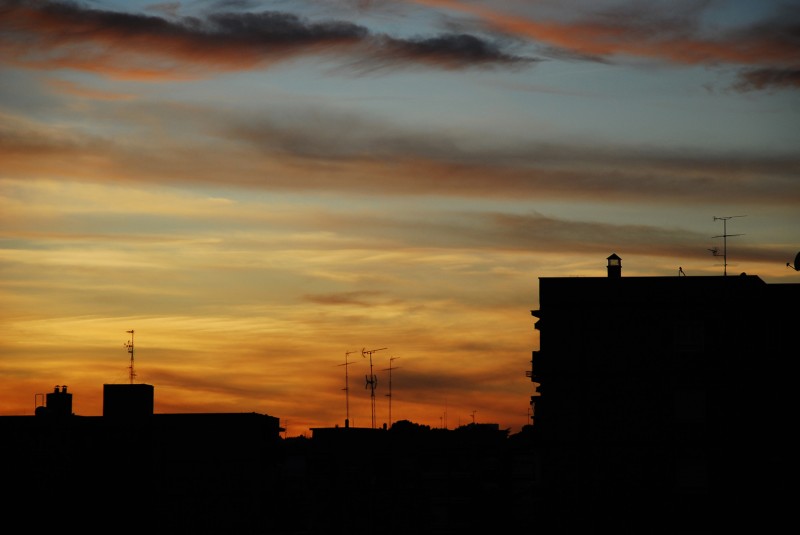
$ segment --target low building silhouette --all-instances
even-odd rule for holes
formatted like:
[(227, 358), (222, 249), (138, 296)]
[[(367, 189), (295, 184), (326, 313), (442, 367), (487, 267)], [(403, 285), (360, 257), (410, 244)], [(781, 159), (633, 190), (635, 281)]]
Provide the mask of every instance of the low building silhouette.
[(454, 429), (428, 428), (402, 419), (387, 429), (340, 427), (314, 429), (303, 457), (309, 476), (306, 480), (306, 494), (294, 503), (314, 503), (305, 516), (309, 533), (453, 534), (473, 532), (480, 527), (490, 526), (502, 532), (514, 530), (529, 521), (529, 507), (535, 493), (532, 446), (522, 435), (511, 438), (508, 429), (500, 429), (497, 424), (468, 424)]
[[(278, 418), (256, 413), (152, 414), (153, 385), (104, 385), (104, 416), (78, 416), (71, 412), (72, 393), (59, 386), (33, 416), (0, 417), (0, 457), (10, 464), (3, 480), (12, 493), (5, 518), (11, 525), (29, 526), (34, 531), (79, 525), (83, 531), (143, 532), (268, 534), (393, 533), (443, 534), (468, 532), (486, 522), (509, 530), (525, 519), (534, 492), (532, 448), (525, 435), (511, 437), (496, 424), (472, 424), (453, 429), (433, 429), (404, 420), (382, 429), (346, 427), (314, 428), (311, 437), (281, 438)], [(31, 515), (32, 507), (47, 514)]]
[(128, 385), (104, 385), (104, 416), (81, 416), (71, 413), (71, 395), (64, 386), (47, 396), (47, 404), (36, 408), (34, 416), (0, 416), (0, 457), (5, 463), (4, 484), (10, 495), (4, 513), (5, 523), (35, 532), (67, 526), (86, 531), (198, 533), (278, 533), (282, 510), (279, 475), (280, 441), (279, 418), (259, 413), (152, 414), (153, 385), (132, 384)]

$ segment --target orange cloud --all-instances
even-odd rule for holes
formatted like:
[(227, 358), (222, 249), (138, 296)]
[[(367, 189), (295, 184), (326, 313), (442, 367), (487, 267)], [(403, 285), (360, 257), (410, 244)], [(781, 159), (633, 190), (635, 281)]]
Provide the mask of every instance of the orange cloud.
[[(796, 25), (797, 17), (796, 12), (788, 12), (783, 16), (777, 15), (768, 20), (754, 21), (748, 25), (724, 30), (704, 29), (699, 21), (704, 6), (697, 6), (681, 14), (681, 8), (668, 12), (660, 12), (649, 5), (642, 9), (633, 2), (628, 6), (619, 6), (605, 12), (599, 9), (588, 15), (579, 15), (566, 22), (544, 17), (540, 19), (520, 13), (511, 14), (484, 3), (477, 4), (453, 0), (419, 0), (418, 3), (470, 14), (494, 30), (525, 38), (561, 50), (555, 54), (562, 57), (572, 55), (575, 59), (610, 60), (617, 56), (653, 59), (688, 65), (715, 65), (723, 63), (763, 68), (743, 73), (744, 82), (733, 87), (741, 90), (760, 89), (768, 85), (779, 87), (797, 87), (796, 74), (800, 61), (800, 42), (797, 37)], [(671, 3), (666, 3), (672, 9), (676, 7)]]
[(532, 60), (503, 52), (498, 45), (476, 36), (464, 34), (405, 39), (373, 34), (365, 27), (345, 21), (310, 22), (290, 13), (278, 12), (214, 13), (205, 18), (167, 19), (158, 17), (85, 8), (77, 4), (62, 2), (28, 2), (5, 0), (0, 5), (0, 52), (7, 62), (23, 67), (43, 69), (70, 68), (117, 78), (146, 81), (155, 79), (184, 80), (208, 76), (209, 72), (225, 72), (262, 68), (301, 56), (339, 55), (350, 68), (370, 69), (407, 64), (429, 65), (458, 69), (478, 66), (522, 64)]

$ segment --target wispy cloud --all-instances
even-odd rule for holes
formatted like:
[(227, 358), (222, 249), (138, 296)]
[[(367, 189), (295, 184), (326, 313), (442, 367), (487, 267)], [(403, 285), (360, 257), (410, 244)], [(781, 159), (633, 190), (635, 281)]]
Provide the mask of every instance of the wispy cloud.
[[(752, 154), (668, 148), (634, 147), (514, 141), (491, 147), (481, 146), (480, 133), (412, 132), (387, 124), (357, 117), (332, 114), (326, 117), (323, 109), (295, 109), (283, 118), (278, 114), (245, 118), (213, 110), (188, 106), (150, 107), (131, 108), (128, 128), (134, 131), (139, 121), (150, 126), (139, 136), (128, 135), (124, 144), (72, 130), (60, 130), (11, 116), (0, 129), (0, 149), (6, 168), (21, 176), (72, 176), (103, 181), (124, 179), (138, 182), (220, 184), (279, 191), (342, 191), (383, 194), (510, 198), (594, 198), (601, 194), (605, 200), (679, 200), (690, 203), (747, 201), (773, 203), (796, 203), (800, 199), (795, 177), (800, 167), (800, 159), (791, 155)], [(153, 141), (153, 135), (164, 136), (158, 152), (147, 149), (148, 158), (141, 158), (144, 145)], [(149, 129), (154, 121), (164, 125), (164, 131)], [(181, 125), (181, 131), (170, 135), (171, 124)], [(208, 151), (197, 151), (197, 146), (208, 146)]]

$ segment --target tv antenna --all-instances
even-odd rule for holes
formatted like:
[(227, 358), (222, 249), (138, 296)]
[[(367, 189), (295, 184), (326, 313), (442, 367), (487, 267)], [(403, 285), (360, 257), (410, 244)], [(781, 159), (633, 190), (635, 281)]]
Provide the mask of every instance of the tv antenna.
[(389, 371), (389, 393), (386, 395), (389, 399), (389, 427), (391, 427), (393, 422), (392, 417), (392, 370), (399, 368), (392, 366), (392, 361), (397, 359), (400, 357), (390, 357), (390, 367), (383, 370)]
[(348, 362), (348, 356), (353, 353), (356, 353), (356, 351), (346, 351), (345, 356), (345, 363), (337, 365), (340, 366), (345, 366), (346, 381), (346, 385), (344, 390), (346, 394), (346, 412), (345, 427), (349, 427), (349, 421), (350, 423), (349, 414), (349, 381), (348, 366), (354, 362)]
[(794, 265), (793, 265), (789, 262), (785, 263), (787, 267), (790, 267), (796, 271), (800, 271), (800, 252), (798, 252), (794, 260)]
[(373, 367), (372, 354), (378, 351), (388, 349), (385, 347), (383, 348), (368, 350), (362, 348), (362, 357), (369, 355), (370, 365), (370, 374), (365, 377), (366, 381), (365, 388), (370, 388), (371, 406), (371, 425), (373, 429), (376, 427), (375, 408), (375, 390), (377, 383), (377, 378), (373, 373)]
[(127, 348), (127, 351), (130, 355), (129, 376), (130, 380), (130, 384), (133, 384), (136, 374), (134, 370), (134, 330), (125, 331), (130, 334), (130, 340), (123, 345)]
[(730, 237), (744, 235), (742, 234), (727, 234), (727, 220), (738, 217), (746, 217), (746, 215), (737, 215), (735, 216), (725, 216), (721, 217), (713, 216), (714, 221), (721, 220), (723, 221), (723, 234), (721, 235), (713, 236), (713, 238), (723, 238), (723, 251), (721, 255), (717, 247), (709, 249), (714, 256), (722, 256), (723, 258), (724, 276), (727, 276), (727, 238)]

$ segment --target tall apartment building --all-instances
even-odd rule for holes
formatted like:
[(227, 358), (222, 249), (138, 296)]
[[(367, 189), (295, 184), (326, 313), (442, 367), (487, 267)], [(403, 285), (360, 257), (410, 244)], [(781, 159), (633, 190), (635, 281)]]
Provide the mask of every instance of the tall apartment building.
[(719, 276), (623, 277), (620, 256), (610, 255), (605, 277), (540, 277), (540, 309), (532, 311), (540, 337), (540, 349), (533, 352), (531, 376), (537, 391), (530, 401), (534, 407), (534, 424), (543, 456), (543, 497), (533, 511), (545, 533), (720, 533), (731, 527), (769, 532), (788, 512), (793, 436), (794, 409), (793, 360), (799, 355), (796, 330), (800, 324), (800, 284), (769, 284), (754, 275)]

